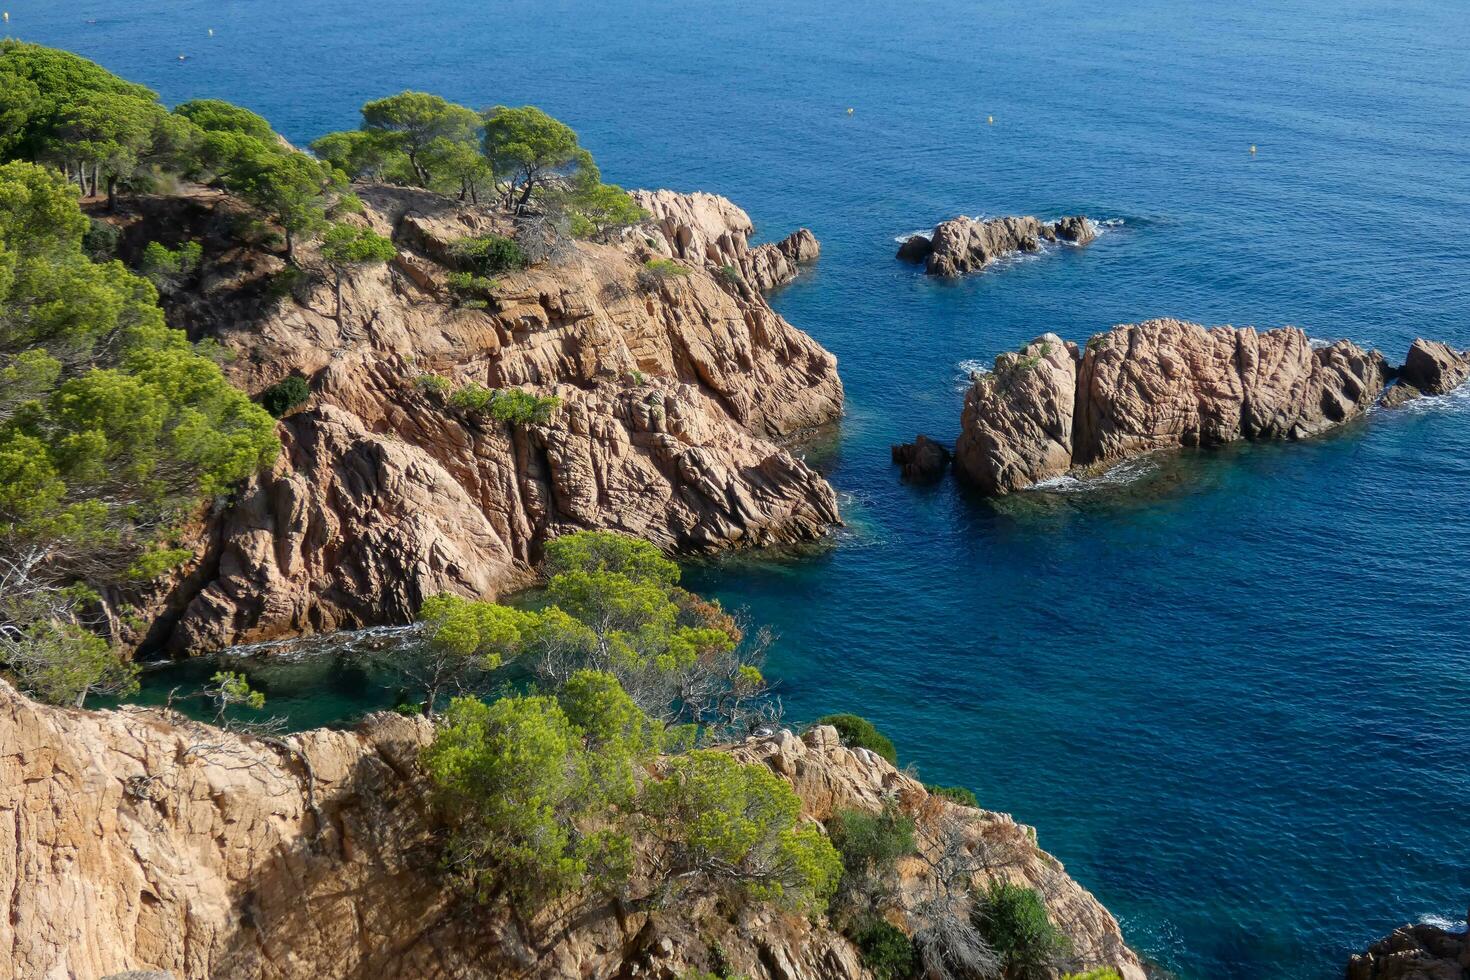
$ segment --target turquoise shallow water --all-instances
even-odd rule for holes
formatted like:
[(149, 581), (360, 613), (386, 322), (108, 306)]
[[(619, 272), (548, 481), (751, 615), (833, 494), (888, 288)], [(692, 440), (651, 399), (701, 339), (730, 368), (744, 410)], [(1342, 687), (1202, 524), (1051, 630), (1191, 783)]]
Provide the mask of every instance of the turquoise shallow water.
[[(783, 637), (772, 663), (793, 718), (846, 707), (872, 716), (927, 779), (971, 785), (987, 806), (1015, 812), (1120, 919), (1135, 946), (1189, 977), (1318, 980), (1339, 976), (1346, 953), (1405, 919), (1459, 915), (1470, 901), (1470, 680), (1465, 610), (1470, 594), (1470, 394), (1378, 416), (1326, 440), (1152, 460), (1134, 482), (985, 504), (946, 484), (922, 490), (900, 485), (887, 461), (888, 444), (919, 431), (951, 439), (957, 427), (963, 360), (988, 359), (1047, 329), (1077, 340), (1112, 323), (1156, 315), (1263, 325), (1297, 322), (1318, 338), (1349, 337), (1399, 357), (1416, 334), (1470, 347), (1470, 16), (1455, 2), (1132, 3), (1123, 10), (1068, 0), (1022, 6), (938, 0), (921, 6), (755, 1), (739, 5), (444, 0), (368, 7), (339, 0), (136, 0), (126, 5), (8, 0), (13, 34), (78, 50), (176, 100), (212, 94), (258, 108), (296, 141), (352, 124), (363, 100), (412, 85), (476, 105), (534, 101), (577, 126), (613, 181), (719, 191), (739, 201), (770, 236), (806, 223), (824, 242), (820, 266), (773, 300), (783, 313), (838, 354), (851, 403), (838, 437), (811, 451), (843, 495), (850, 525), (831, 547), (802, 555), (735, 559), (691, 568), (690, 583), (777, 626)], [(1087, 250), (1065, 250), (948, 285), (927, 281), (893, 260), (894, 237), (959, 212), (1060, 214), (1078, 211), (1121, 222)], [(267, 676), (275, 707), (302, 725), (333, 720), (389, 698), (371, 673), (313, 668)]]

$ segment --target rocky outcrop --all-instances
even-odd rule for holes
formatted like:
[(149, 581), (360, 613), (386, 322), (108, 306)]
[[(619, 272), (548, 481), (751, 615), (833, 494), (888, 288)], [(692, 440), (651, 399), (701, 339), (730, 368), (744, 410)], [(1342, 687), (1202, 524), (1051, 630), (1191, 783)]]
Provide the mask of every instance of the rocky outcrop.
[(949, 466), (951, 454), (945, 447), (920, 433), (912, 443), (892, 445), (891, 450), (892, 462), (900, 467), (900, 472), (904, 479), (921, 482), (937, 480), (945, 474)]
[(756, 290), (765, 291), (787, 283), (797, 277), (800, 266), (816, 261), (820, 253), (819, 243), (810, 229), (802, 228), (780, 241), (751, 247), (748, 241), (754, 233), (754, 225), (746, 212), (725, 198), (702, 192), (683, 194), (669, 190), (639, 191), (630, 192), (636, 203), (652, 217), (654, 227), (660, 232), (670, 256), (719, 268), (732, 267)]
[(1383, 405), (1393, 407), (1426, 395), (1432, 396), (1447, 394), (1462, 385), (1470, 376), (1470, 351), (1457, 351), (1442, 343), (1419, 338), (1411, 345), (1404, 364), (1397, 374), (1397, 383), (1383, 395)]
[[(285, 452), (276, 470), (257, 479), (205, 521), (197, 543), (200, 556), (159, 594), (129, 601), (159, 612), (150, 634), (130, 640), (188, 653), (301, 632), (403, 621), (425, 596), (444, 589), (488, 598), (523, 585), (548, 538), (583, 528), (614, 529), (646, 537), (672, 552), (699, 552), (817, 538), (840, 519), (831, 487), (779, 441), (837, 418), (844, 396), (833, 356), (773, 311), (756, 287), (781, 281), (818, 251), (808, 231), (771, 246), (748, 248), (749, 218), (731, 203), (711, 195), (639, 195), (661, 218), (619, 241), (563, 243), (528, 269), (500, 273), (471, 303), (459, 302), (449, 284), (452, 243), (464, 236), (514, 231), (507, 215), (411, 189), (364, 185), (365, 223), (394, 238), (400, 254), (390, 265), (349, 271), (338, 311), (329, 273), (305, 250), (305, 273), (290, 273), (270, 250), (239, 241), (248, 213), (229, 198), (208, 192), (142, 200), (120, 215), (126, 252), (150, 241), (201, 240), (206, 258), (197, 280), (163, 298), (170, 321), (225, 348), (230, 379), (254, 394), (292, 374), (309, 379), (313, 398), (281, 423)], [(448, 392), (470, 384), (560, 398), (561, 406), (542, 422), (507, 423), (456, 404)], [(683, 275), (649, 276), (645, 265), (658, 258), (677, 264)]]
[[(416, 755), (433, 731), (424, 719), (377, 714), (353, 732), (320, 730), (264, 741), (141, 709), (93, 712), (43, 707), (0, 682), (0, 956), (0, 976), (92, 979), (126, 971), (166, 971), (181, 980), (289, 980), (320, 975), (345, 980), (469, 980), (482, 977), (682, 976), (694, 970), (720, 969), (757, 978), (828, 980), (868, 978), (854, 947), (827, 925), (753, 904), (733, 912), (696, 891), (664, 911), (612, 906), (593, 898), (519, 924), (497, 908), (467, 908), (444, 887)], [(962, 854), (977, 880), (994, 874), (1038, 889), (1057, 925), (1071, 938), (1077, 966), (1112, 965), (1128, 980), (1144, 977), (1112, 917), (1008, 816), (950, 804), (866, 750), (843, 749), (831, 728), (817, 728), (800, 739), (787, 731), (734, 749), (743, 760), (763, 762), (793, 783), (809, 818), (823, 820), (842, 807), (875, 810), (890, 800), (915, 817), (922, 841), (942, 841)], [(918, 928), (936, 854), (925, 852), (900, 867), (905, 928)]]
[(1365, 352), (1347, 340), (1316, 348), (1300, 329), (1208, 328), (1176, 320), (1153, 320), (1095, 335), (1081, 352), (1052, 335), (1044, 335), (1016, 353), (997, 357), (995, 371), (978, 375), (967, 392), (956, 453), (956, 465), (968, 479), (988, 494), (1004, 494), (1080, 468), (1100, 467), (1161, 449), (1219, 445), (1239, 440), (1296, 439), (1311, 437), (1362, 415), (1378, 400), (1388, 369), (1378, 351)]
[(1347, 980), (1470, 980), (1470, 935), (1465, 932), (1452, 933), (1436, 926), (1420, 924), (1403, 926), (1387, 937), (1375, 943), (1365, 952), (1352, 957), (1347, 969)]
[(1011, 255), (1038, 251), (1044, 242), (1064, 242), (1080, 246), (1090, 243), (1096, 236), (1095, 226), (1084, 216), (1077, 215), (1046, 223), (1032, 216), (977, 219), (961, 216), (938, 224), (930, 235), (913, 235), (902, 242), (897, 253), (899, 259), (912, 262), (925, 262), (928, 275), (953, 277), (977, 270), (1000, 258)]

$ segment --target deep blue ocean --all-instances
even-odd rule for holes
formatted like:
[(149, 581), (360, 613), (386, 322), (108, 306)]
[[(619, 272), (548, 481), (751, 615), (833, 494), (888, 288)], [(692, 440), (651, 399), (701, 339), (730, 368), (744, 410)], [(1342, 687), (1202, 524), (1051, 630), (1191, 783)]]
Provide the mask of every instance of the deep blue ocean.
[[(1321, 441), (1154, 459), (1111, 482), (984, 503), (946, 483), (920, 490), (898, 482), (887, 447), (920, 431), (948, 441), (957, 433), (964, 368), (1049, 330), (1079, 341), (1111, 324), (1166, 314), (1211, 323), (1303, 326), (1316, 338), (1348, 337), (1399, 359), (1417, 334), (1470, 345), (1470, 11), (1458, 0), (963, 3), (673, 3), (662, 0), (439, 0), (371, 5), (338, 0), (7, 0), (12, 35), (76, 50), (176, 101), (214, 95), (256, 108), (296, 142), (355, 124), (362, 101), (412, 86), (476, 106), (533, 102), (574, 125), (613, 182), (715, 191), (737, 200), (771, 238), (807, 224), (824, 244), (820, 265), (772, 299), (779, 311), (837, 353), (850, 400), (839, 434), (808, 450), (843, 495), (848, 526), (830, 547), (799, 555), (745, 557), (690, 568), (688, 583), (775, 626), (783, 636), (771, 664), (792, 719), (845, 708), (869, 715), (927, 780), (972, 786), (985, 806), (1015, 813), (1120, 919), (1133, 946), (1190, 979), (1322, 980), (1341, 976), (1346, 954), (1404, 921), (1460, 917), (1470, 902), (1470, 391), (1373, 417)], [(893, 260), (894, 237), (958, 213), (1058, 215), (1080, 211), (1116, 223), (1089, 249), (1065, 249), (945, 285)], [(320, 673), (281, 701), (302, 724), (373, 699), (368, 680)]]

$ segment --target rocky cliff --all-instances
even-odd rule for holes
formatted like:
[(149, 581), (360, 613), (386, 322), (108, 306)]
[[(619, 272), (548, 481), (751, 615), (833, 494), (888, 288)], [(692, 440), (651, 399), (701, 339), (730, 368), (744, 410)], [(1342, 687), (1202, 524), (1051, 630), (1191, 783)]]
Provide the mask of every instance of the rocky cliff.
[(1077, 215), (1046, 223), (1032, 216), (977, 219), (961, 216), (938, 224), (930, 235), (911, 235), (900, 246), (896, 257), (910, 262), (923, 262), (929, 275), (953, 277), (977, 270), (1004, 256), (1039, 251), (1043, 242), (1065, 242), (1076, 245), (1086, 245), (1096, 237), (1095, 226), (1084, 216)]
[[(426, 720), (376, 715), (355, 732), (319, 730), (265, 742), (142, 709), (90, 712), (40, 706), (0, 684), (0, 976), (91, 980), (125, 970), (165, 970), (178, 979), (221, 980), (313, 977), (433, 980), (514, 975), (531, 978), (640, 976), (670, 978), (716, 966), (757, 979), (868, 978), (852, 945), (826, 925), (752, 906), (734, 912), (697, 893), (666, 913), (614, 908), (594, 899), (557, 908), (530, 924), (458, 902), (440, 883), (417, 755), (432, 733)], [(743, 760), (763, 762), (792, 782), (813, 820), (847, 806), (875, 810), (890, 799), (917, 818), (921, 851), (900, 866), (904, 928), (919, 928), (945, 861), (961, 858), (960, 873), (976, 882), (1000, 876), (1038, 888), (1056, 924), (1071, 938), (1077, 965), (1111, 964), (1128, 980), (1145, 976), (1110, 915), (1034, 842), (1034, 832), (1005, 816), (948, 803), (866, 750), (844, 749), (831, 728), (818, 728), (799, 738), (787, 731), (734, 749)]]
[(1422, 339), (1416, 339), (1410, 348), (1403, 366), (1397, 374), (1396, 384), (1384, 394), (1383, 405), (1396, 406), (1421, 397), (1447, 394), (1470, 378), (1470, 351), (1457, 351), (1442, 343)]
[[(190, 652), (293, 633), (403, 621), (427, 595), (446, 590), (488, 598), (523, 583), (547, 538), (582, 528), (608, 528), (639, 535), (677, 553), (815, 539), (840, 519), (832, 488), (779, 441), (837, 418), (844, 398), (833, 355), (772, 311), (760, 291), (788, 280), (819, 248), (805, 229), (778, 244), (750, 247), (750, 218), (722, 197), (640, 192), (652, 220), (607, 243), (559, 242), (528, 268), (499, 274), (470, 302), (450, 285), (453, 243), (466, 236), (515, 232), (507, 214), (411, 189), (364, 185), (362, 222), (393, 238), (400, 254), (390, 265), (346, 270), (338, 300), (333, 274), (306, 248), (301, 271), (289, 270), (268, 245), (250, 244), (251, 214), (230, 198), (203, 190), (133, 202), (118, 216), (126, 256), (150, 241), (203, 243), (204, 263), (191, 280), (163, 292), (170, 321), (222, 346), (231, 379), (254, 394), (294, 374), (310, 381), (311, 400), (280, 425), (286, 450), (278, 466), (201, 522), (196, 543), (201, 556), (159, 595), (121, 598), (157, 612), (151, 631), (130, 640)], [(451, 391), (470, 384), (558, 397), (562, 406), (544, 423), (506, 423), (454, 404)]]
[(1084, 351), (1052, 334), (1042, 335), (1019, 351), (997, 357), (994, 371), (977, 375), (966, 395), (955, 458), (959, 471), (985, 493), (1004, 494), (1077, 469), (1101, 467), (1160, 449), (1218, 445), (1239, 440), (1298, 439), (1316, 435), (1364, 414), (1378, 400), (1390, 371), (1381, 354), (1342, 340), (1327, 346), (1314, 345), (1302, 330), (1290, 327), (1260, 332), (1253, 328), (1205, 327), (1176, 320), (1163, 319), (1116, 327), (1090, 339)]
[(1420, 924), (1404, 926), (1371, 946), (1363, 953), (1352, 957), (1347, 970), (1347, 980), (1470, 980), (1470, 932), (1452, 933), (1436, 926)]

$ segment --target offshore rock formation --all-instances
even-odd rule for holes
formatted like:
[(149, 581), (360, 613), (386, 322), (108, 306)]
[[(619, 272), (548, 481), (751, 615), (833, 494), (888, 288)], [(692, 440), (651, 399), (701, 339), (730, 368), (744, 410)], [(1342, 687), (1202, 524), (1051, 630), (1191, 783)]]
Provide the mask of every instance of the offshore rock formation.
[[(505, 214), (412, 189), (363, 185), (364, 222), (393, 237), (400, 255), (389, 265), (347, 271), (337, 310), (331, 274), (306, 250), (304, 282), (267, 248), (242, 243), (237, 231), (251, 216), (233, 200), (210, 191), (141, 200), (119, 216), (126, 257), (151, 242), (202, 241), (205, 260), (196, 282), (163, 295), (170, 321), (225, 348), (230, 379), (254, 394), (293, 374), (310, 380), (312, 400), (281, 423), (285, 452), (275, 470), (252, 483), (198, 528), (199, 558), (157, 595), (116, 597), (157, 613), (150, 633), (123, 637), (144, 645), (192, 652), (282, 635), (407, 620), (425, 596), (444, 590), (488, 598), (523, 585), (548, 538), (583, 528), (615, 529), (644, 537), (673, 552), (696, 552), (813, 539), (839, 521), (835, 493), (812, 469), (774, 442), (837, 418), (844, 398), (834, 356), (774, 312), (758, 291), (788, 279), (819, 250), (809, 231), (752, 250), (749, 217), (724, 198), (659, 191), (638, 195), (656, 218), (612, 243), (569, 242), (529, 268), (497, 275), (484, 300), (459, 303), (449, 286), (452, 243), (466, 236), (514, 231)], [(455, 406), (445, 394), (419, 382), (432, 374), (456, 387), (519, 388), (563, 401), (545, 424), (509, 424)], [(687, 275), (650, 276), (644, 264), (657, 258), (679, 263)]]
[(967, 392), (956, 453), (957, 468), (982, 491), (999, 496), (1081, 468), (1102, 467), (1160, 449), (1218, 445), (1238, 440), (1303, 439), (1363, 415), (1376, 402), (1386, 382), (1387, 366), (1378, 351), (1365, 352), (1347, 340), (1315, 349), (1301, 329), (1208, 328), (1176, 320), (1162, 319), (1118, 327), (1093, 337), (1082, 352), (1051, 333), (1038, 338), (1018, 352), (998, 356), (994, 372), (978, 374)]
[(1405, 363), (1397, 374), (1397, 383), (1384, 394), (1383, 405), (1393, 407), (1426, 395), (1431, 396), (1447, 394), (1470, 378), (1470, 350), (1459, 352), (1442, 343), (1419, 338), (1415, 340), (1408, 352)]
[(904, 479), (921, 482), (936, 480), (943, 476), (949, 466), (951, 454), (945, 447), (920, 433), (912, 443), (892, 445), (891, 450), (892, 462), (899, 466)]
[(984, 220), (960, 216), (937, 225), (930, 235), (914, 235), (903, 241), (897, 253), (897, 258), (911, 262), (925, 262), (927, 275), (954, 277), (979, 269), (1001, 257), (1040, 250), (1042, 242), (1065, 242), (1079, 246), (1089, 244), (1096, 236), (1095, 227), (1084, 215), (1065, 217), (1052, 222), (1043, 222), (1033, 216), (1007, 217)]
[[(561, 918), (553, 908), (524, 930), (498, 909), (467, 909), (442, 884), (417, 756), (433, 731), (427, 720), (379, 713), (354, 732), (317, 730), (266, 742), (140, 709), (94, 712), (44, 707), (0, 683), (0, 931), (0, 976), (93, 979), (129, 970), (169, 971), (178, 980), (289, 980), (310, 975), (350, 980), (465, 980), (483, 977), (678, 976), (714, 968), (717, 947), (726, 970), (756, 978), (814, 980), (869, 978), (853, 945), (826, 925), (755, 906), (727, 914), (712, 897), (693, 892), (667, 911), (620, 909), (592, 898)], [(957, 846), (977, 883), (997, 875), (1038, 889), (1056, 925), (1071, 938), (1077, 966), (1111, 965), (1128, 980), (1145, 977), (1111, 915), (1034, 842), (1034, 832), (1003, 815), (959, 806), (936, 796), (868, 751), (842, 748), (833, 729), (820, 727), (799, 738), (786, 731), (735, 748), (743, 760), (764, 762), (794, 785), (809, 818), (824, 819), (840, 808), (878, 809), (889, 799), (916, 818), (921, 843), (942, 837)], [(906, 929), (919, 922), (918, 904), (933, 882), (936, 854), (926, 851), (899, 868)]]
[(1451, 933), (1433, 925), (1419, 924), (1403, 926), (1387, 937), (1375, 943), (1364, 953), (1352, 957), (1347, 969), (1347, 980), (1470, 980), (1470, 932)]

